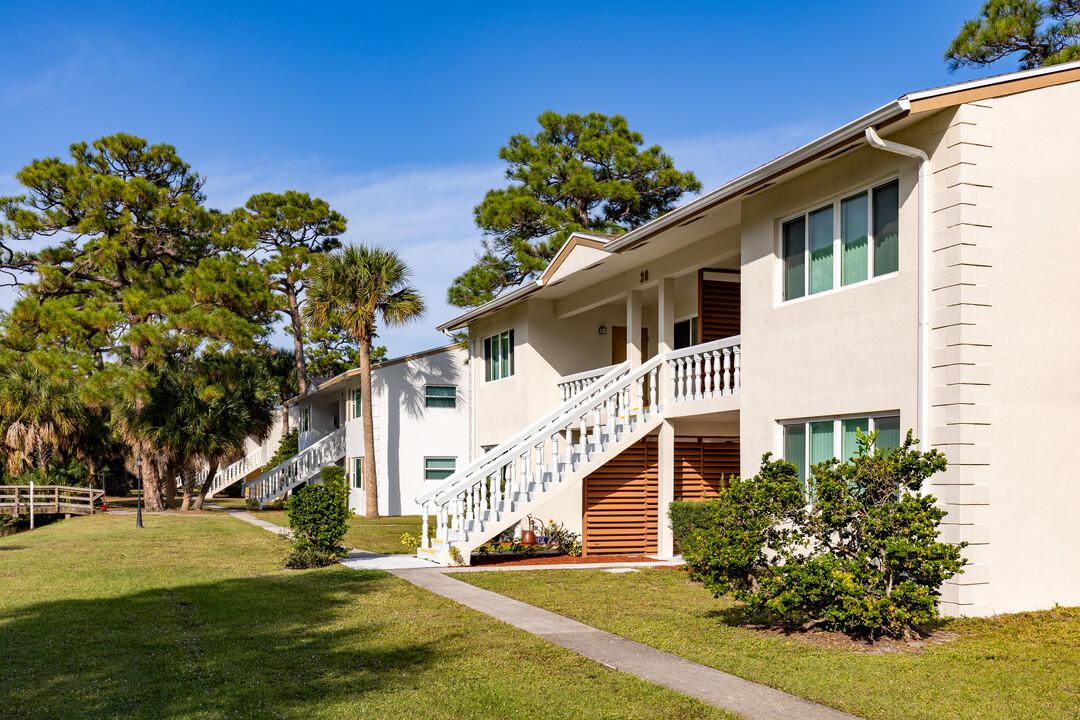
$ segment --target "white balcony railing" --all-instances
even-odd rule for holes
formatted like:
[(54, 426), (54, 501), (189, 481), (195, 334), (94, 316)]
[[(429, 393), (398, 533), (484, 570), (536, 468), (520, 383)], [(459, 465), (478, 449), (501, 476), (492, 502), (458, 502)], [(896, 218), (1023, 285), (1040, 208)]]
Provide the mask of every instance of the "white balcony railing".
[(616, 367), (616, 365), (611, 365), (594, 369), (565, 376), (559, 379), (558, 384), (560, 391), (562, 402), (565, 402), (575, 395), (583, 390), (589, 385), (604, 376)]
[(741, 336), (733, 336), (719, 340), (692, 346), (668, 353), (666, 357), (670, 387), (669, 399), (673, 403), (705, 399), (738, 393), (741, 388)]

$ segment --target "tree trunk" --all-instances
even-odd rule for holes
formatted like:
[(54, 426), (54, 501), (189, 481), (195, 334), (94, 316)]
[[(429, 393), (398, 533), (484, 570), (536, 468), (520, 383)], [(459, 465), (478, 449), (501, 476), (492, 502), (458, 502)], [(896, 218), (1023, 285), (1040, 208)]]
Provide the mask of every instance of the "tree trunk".
[(207, 476), (202, 485), (195, 501), (194, 510), (201, 510), (208, 492), (216, 476), (218, 469), (218, 463), (215, 461), (211, 463)]
[(361, 410), (364, 433), (363, 478), (366, 500), (366, 510), (365, 517), (371, 519), (379, 517), (378, 502), (378, 487), (376, 471), (371, 378), (371, 366), (370, 359), (371, 337), (359, 337), (361, 392)]
[(288, 312), (290, 317), (294, 346), (298, 385), (300, 395), (306, 394), (308, 387), (308, 379), (306, 369), (306, 362), (304, 354), (301, 315), (295, 285), (285, 280), (283, 284), (289, 307)]
[(288, 435), (290, 431), (289, 420), (289, 412), (287, 404), (282, 404), (282, 437)]
[(176, 486), (177, 475), (172, 469), (171, 465), (167, 464), (160, 478), (160, 481), (164, 487), (165, 497), (165, 507), (168, 509), (175, 509), (176, 505)]
[(149, 511), (160, 511), (165, 509), (162, 500), (162, 493), (159, 470), (156, 461), (156, 454), (146, 441), (140, 441), (136, 446), (136, 457), (141, 458), (142, 470), (143, 500), (145, 508)]

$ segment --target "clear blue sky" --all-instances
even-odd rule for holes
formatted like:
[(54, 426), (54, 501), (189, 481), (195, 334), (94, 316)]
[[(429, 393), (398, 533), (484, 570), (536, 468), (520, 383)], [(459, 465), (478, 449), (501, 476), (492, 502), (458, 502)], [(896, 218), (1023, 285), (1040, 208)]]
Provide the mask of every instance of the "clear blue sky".
[[(532, 132), (541, 111), (622, 113), (649, 144), (660, 143), (680, 167), (695, 171), (708, 190), (906, 92), (992, 74), (963, 70), (950, 74), (940, 56), (963, 21), (977, 14), (982, 0), (912, 0), (901, 4), (864, 2), (687, 3), (623, 2), (602, 3), (343, 3), (308, 8), (296, 3), (5, 3), (0, 47), (0, 194), (16, 193), (15, 172), (35, 157), (65, 155), (69, 144), (121, 131), (173, 145), (206, 178), (210, 205), (231, 210), (255, 192), (297, 189), (323, 197), (350, 219), (347, 240), (396, 246), (414, 269), (432, 310), (422, 326), (382, 333), (392, 356), (437, 345), (446, 339), (433, 328), (457, 312), (444, 304), (446, 286), (469, 265), (481, 238), (470, 215), (486, 189), (503, 183), (497, 151), (514, 132)], [(1017, 63), (1002, 63), (994, 72), (1012, 71)]]

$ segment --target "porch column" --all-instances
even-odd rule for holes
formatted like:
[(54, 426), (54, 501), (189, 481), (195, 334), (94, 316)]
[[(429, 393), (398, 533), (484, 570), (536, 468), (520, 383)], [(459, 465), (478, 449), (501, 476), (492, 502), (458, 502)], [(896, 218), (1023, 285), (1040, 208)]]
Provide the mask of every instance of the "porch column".
[(674, 477), (675, 465), (674, 460), (675, 438), (675, 431), (674, 426), (670, 420), (664, 420), (660, 427), (658, 441), (658, 525), (657, 550), (658, 556), (662, 558), (671, 558), (674, 554), (674, 541), (668, 513), (670, 504), (674, 499)]
[[(660, 280), (658, 284), (658, 323), (657, 354), (663, 356), (674, 349), (674, 278), (666, 277)], [(659, 405), (663, 406), (670, 386), (669, 369), (667, 362), (663, 362), (660, 366), (658, 376), (657, 401)]]
[(630, 363), (630, 368), (635, 368), (642, 364), (643, 349), (641, 345), (642, 323), (642, 290), (630, 290), (627, 295), (626, 311), (627, 315), (626, 321), (627, 333), (627, 359)]

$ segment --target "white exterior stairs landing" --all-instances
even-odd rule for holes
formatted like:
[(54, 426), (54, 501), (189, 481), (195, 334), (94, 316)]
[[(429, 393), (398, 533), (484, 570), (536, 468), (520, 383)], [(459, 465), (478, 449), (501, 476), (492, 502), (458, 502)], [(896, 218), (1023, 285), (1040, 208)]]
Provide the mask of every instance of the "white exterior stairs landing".
[[(422, 542), (416, 556), (446, 565), (453, 564), (452, 549), (457, 550), (461, 562), (468, 565), (471, 553), (565, 491), (575, 487), (592, 472), (658, 428), (667, 415), (685, 414), (687, 404), (710, 401), (740, 392), (740, 338), (736, 336), (659, 355), (632, 369), (628, 363), (563, 379), (563, 403), (546, 416), (444, 480), (441, 485), (416, 498), (422, 508)], [(435, 539), (428, 539), (430, 523), (435, 522)], [(662, 378), (668, 379), (662, 392), (658, 387)]]
[[(263, 466), (270, 458), (270, 449), (267, 445), (263, 445), (244, 457), (223, 468), (219, 467), (209, 488), (206, 496), (210, 498), (237, 482), (245, 479), (255, 470)], [(198, 485), (202, 484), (209, 472), (209, 467), (204, 467), (197, 475)]]
[(245, 484), (245, 488), (252, 490), (252, 495), (259, 503), (260, 507), (281, 497), (294, 488), (317, 477), (323, 467), (334, 465), (344, 457), (346, 451), (345, 428), (340, 428), (319, 440), (296, 455)]

